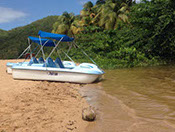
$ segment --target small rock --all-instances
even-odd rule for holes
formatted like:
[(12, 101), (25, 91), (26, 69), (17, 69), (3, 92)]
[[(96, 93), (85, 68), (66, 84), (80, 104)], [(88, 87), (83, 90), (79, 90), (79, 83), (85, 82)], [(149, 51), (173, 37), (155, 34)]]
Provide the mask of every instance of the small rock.
[(82, 98), (86, 98), (88, 96), (85, 95), (83, 96), (82, 97)]
[(70, 121), (66, 124), (69, 125), (73, 125), (75, 123), (72, 121)]
[(91, 106), (87, 108), (84, 108), (82, 111), (82, 119), (88, 121), (94, 121), (96, 117), (96, 114), (92, 107)]

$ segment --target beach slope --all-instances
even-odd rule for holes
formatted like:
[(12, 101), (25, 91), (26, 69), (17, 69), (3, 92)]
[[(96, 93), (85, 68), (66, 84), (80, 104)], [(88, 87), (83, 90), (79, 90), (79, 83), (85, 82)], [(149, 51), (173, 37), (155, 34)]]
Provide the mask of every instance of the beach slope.
[(82, 112), (82, 109), (88, 106), (87, 102), (82, 98), (78, 91), (81, 85), (75, 84), (52, 82), (40, 81), (14, 80), (11, 75), (6, 74), (6, 63), (10, 61), (11, 62), (15, 62), (15, 60), (0, 60), (0, 91), (1, 95), (0, 96), (0, 131), (8, 131), (23, 132), (21, 131), (30, 132), (35, 132), (33, 131), (42, 132), (56, 132), (54, 131), (67, 132), (71, 131), (74, 132), (83, 132), (88, 124), (88, 122), (83, 121), (81, 116)]

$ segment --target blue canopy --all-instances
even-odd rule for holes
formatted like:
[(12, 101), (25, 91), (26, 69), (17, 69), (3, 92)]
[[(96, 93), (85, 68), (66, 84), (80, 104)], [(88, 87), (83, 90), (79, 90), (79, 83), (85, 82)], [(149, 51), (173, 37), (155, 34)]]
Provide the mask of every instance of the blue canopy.
[(38, 43), (39, 45), (43, 44), (42, 45), (50, 47), (54, 47), (55, 45), (53, 41), (52, 40), (40, 38), (29, 36), (28, 38), (35, 43)]
[(60, 40), (62, 38), (64, 38), (60, 41), (63, 42), (69, 42), (74, 40), (74, 38), (71, 38), (66, 35), (58, 34), (51, 33), (42, 31), (40, 30), (38, 33), (39, 36), (42, 37), (48, 37), (53, 39)]

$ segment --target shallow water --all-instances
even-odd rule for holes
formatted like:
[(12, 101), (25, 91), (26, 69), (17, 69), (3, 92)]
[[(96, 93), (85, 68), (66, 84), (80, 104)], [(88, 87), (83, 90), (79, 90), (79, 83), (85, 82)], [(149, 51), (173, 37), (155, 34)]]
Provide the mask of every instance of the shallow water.
[(162, 66), (164, 67), (138, 68), (124, 69), (112, 70), (106, 71), (105, 80), (98, 84), (85, 85), (82, 91), (87, 97), (89, 103), (97, 108), (97, 122), (91, 123), (87, 129), (87, 131), (93, 132), (122, 132), (126, 131), (133, 132), (175, 132), (175, 66)]

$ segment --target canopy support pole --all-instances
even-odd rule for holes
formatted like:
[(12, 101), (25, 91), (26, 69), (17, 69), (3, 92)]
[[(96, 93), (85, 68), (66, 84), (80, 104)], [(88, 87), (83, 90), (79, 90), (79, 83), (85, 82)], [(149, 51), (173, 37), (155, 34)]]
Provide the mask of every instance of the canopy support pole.
[(63, 36), (55, 46), (47, 58), (49, 58), (52, 54), (53, 52), (57, 47), (60, 43), (64, 37)]
[(30, 46), (30, 44), (20, 55), (17, 59), (21, 58), (22, 54), (23, 56), (24, 54), (28, 49), (29, 51)]
[[(39, 46), (35, 47), (35, 48), (31, 53), (33, 54), (38, 47)], [(29, 57), (28, 55), (23, 62), (20, 64), (23, 64)]]
[(35, 57), (37, 57), (41, 50), (41, 48), (40, 48)]
[[(65, 55), (65, 57), (68, 57), (71, 61), (75, 63), (71, 57), (66, 53), (62, 50), (61, 50)], [(58, 49), (57, 52), (61, 60), (62, 60), (60, 54), (58, 53)], [(71, 49), (69, 46), (69, 50)], [(55, 45), (56, 45), (56, 44), (55, 43)], [(72, 48), (72, 45), (71, 46)], [(69, 52), (70, 51), (68, 51), (68, 52)]]
[[(38, 53), (37, 53), (38, 55), (40, 51), (41, 51), (42, 51), (43, 57), (44, 61), (45, 60), (45, 56), (43, 48), (45, 44), (48, 44), (46, 43), (50, 40), (47, 40), (42, 46), (41, 37), (39, 36), (41, 48), (41, 50), (40, 49)], [(47, 70), (46, 60), (45, 62), (46, 70)]]
[[(62, 60), (62, 58), (60, 54), (59, 55), (59, 50), (57, 48), (56, 51), (60, 59)], [(53, 42), (55, 45), (56, 46), (55, 42), (53, 40)]]
[(68, 53), (67, 55), (63, 50), (61, 50), (71, 61), (75, 63), (71, 57), (69, 55), (68, 57)]
[(72, 47), (72, 43), (67, 43), (70, 45), (68, 50), (67, 53), (67, 54), (64, 59), (65, 59)]
[(45, 60), (45, 56), (43, 48), (44, 46), (49, 40), (47, 40), (42, 46), (41, 37), (39, 35), (40, 43), (41, 47), (37, 54), (38, 55), (41, 50), (43, 55), (44, 60)]
[(31, 45), (29, 37), (28, 40), (30, 51), (30, 58), (32, 58), (32, 52)]
[(37, 53), (35, 57), (37, 57), (40, 52), (45, 45), (45, 43), (46, 45), (49, 40), (48, 40), (42, 45), (41, 46), (41, 47)]
[(45, 60), (45, 56), (44, 51), (42, 46), (41, 49), (43, 56), (44, 61)]
[(58, 49), (56, 49), (58, 55), (61, 60), (62, 60), (62, 58), (60, 54)]
[(98, 66), (93, 59), (88, 56), (86, 52), (79, 47), (75, 42), (73, 42), (75, 45), (76, 46), (83, 52), (81, 53), (84, 53), (94, 64)]

